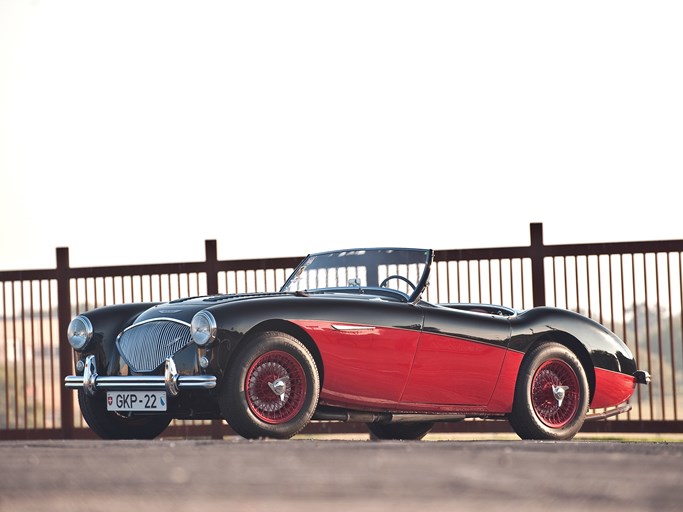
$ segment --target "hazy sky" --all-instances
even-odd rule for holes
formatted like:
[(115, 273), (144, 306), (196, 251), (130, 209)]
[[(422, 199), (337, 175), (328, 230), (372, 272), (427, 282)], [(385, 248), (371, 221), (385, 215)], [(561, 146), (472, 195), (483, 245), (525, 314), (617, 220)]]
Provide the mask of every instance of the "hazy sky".
[(345, 247), (395, 245), (440, 249), (527, 245), (530, 222), (543, 222), (546, 244), (683, 238), (683, 1), (322, 1), (146, 1), (0, 0), (0, 270), (55, 267), (55, 247), (69, 246), (72, 266), (86, 266), (202, 260), (205, 239), (217, 239), (220, 259), (289, 256)]

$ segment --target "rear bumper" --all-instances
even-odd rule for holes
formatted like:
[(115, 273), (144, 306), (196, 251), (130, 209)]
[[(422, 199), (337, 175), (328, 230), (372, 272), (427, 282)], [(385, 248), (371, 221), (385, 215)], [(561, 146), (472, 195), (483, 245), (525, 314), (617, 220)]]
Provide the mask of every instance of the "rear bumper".
[(212, 375), (178, 375), (174, 362), (171, 357), (167, 358), (165, 364), (165, 374), (161, 376), (140, 375), (136, 376), (101, 376), (97, 375), (95, 356), (91, 355), (86, 358), (83, 376), (78, 375), (66, 376), (65, 381), (65, 387), (71, 389), (83, 389), (90, 394), (94, 394), (98, 390), (164, 390), (173, 396), (178, 395), (182, 389), (211, 389), (216, 387), (216, 377)]

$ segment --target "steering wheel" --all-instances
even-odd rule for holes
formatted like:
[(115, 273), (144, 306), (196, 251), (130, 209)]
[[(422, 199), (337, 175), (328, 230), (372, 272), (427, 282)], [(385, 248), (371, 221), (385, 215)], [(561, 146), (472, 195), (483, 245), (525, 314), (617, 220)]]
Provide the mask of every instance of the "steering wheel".
[(395, 279), (402, 281), (408, 284), (413, 290), (413, 292), (416, 288), (415, 284), (414, 284), (407, 278), (403, 276), (399, 275), (391, 275), (386, 278), (380, 283), (380, 287), (386, 287), (387, 284), (390, 280)]

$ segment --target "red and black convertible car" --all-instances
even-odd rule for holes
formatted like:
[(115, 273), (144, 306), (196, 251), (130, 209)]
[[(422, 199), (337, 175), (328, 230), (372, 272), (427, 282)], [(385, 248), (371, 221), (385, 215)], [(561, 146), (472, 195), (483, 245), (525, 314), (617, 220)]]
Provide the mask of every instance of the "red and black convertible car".
[(75, 355), (76, 375), (66, 377), (65, 386), (77, 390), (81, 411), (90, 428), (103, 439), (154, 438), (163, 432), (172, 419), (224, 419), (241, 437), (291, 438), (312, 421), (355, 421), (364, 423), (377, 439), (422, 439), (436, 423), (471, 418), (506, 418), (522, 439), (570, 440), (581, 428), (591, 409), (604, 409), (601, 418), (629, 410), (628, 401), (638, 384), (648, 384), (649, 373), (638, 369), (631, 351), (615, 334), (589, 318), (565, 309), (542, 307), (521, 311), (493, 304), (434, 304), (422, 300), (434, 255), (432, 249), (368, 248), (310, 254), (301, 262), (278, 293), (233, 294), (184, 298), (165, 303), (136, 303), (101, 307), (74, 317), (67, 333)]

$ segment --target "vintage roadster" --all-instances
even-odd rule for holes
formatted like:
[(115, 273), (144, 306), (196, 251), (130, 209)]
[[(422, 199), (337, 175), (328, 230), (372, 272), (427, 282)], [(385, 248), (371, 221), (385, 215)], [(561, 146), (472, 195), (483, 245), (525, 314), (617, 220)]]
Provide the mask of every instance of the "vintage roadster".
[(173, 419), (224, 419), (236, 433), (246, 438), (291, 438), (312, 421), (353, 421), (365, 423), (374, 439), (422, 439), (437, 422), (452, 422), (474, 417), (507, 419), (521, 439), (570, 440), (581, 428), (591, 409), (603, 409), (594, 415), (603, 418), (629, 410), (628, 401), (638, 384), (648, 384), (649, 372), (637, 369), (632, 353), (618, 337), (602, 325), (580, 314), (558, 308), (540, 307), (522, 311), (489, 304), (433, 304), (423, 300), (434, 255), (433, 250), (400, 248), (367, 248), (311, 254), (300, 263), (278, 293), (229, 294), (178, 299), (165, 303), (134, 303), (102, 307), (75, 316), (68, 329), (68, 338), (74, 350), (76, 374), (65, 378), (66, 388), (77, 389), (80, 408), (87, 423), (98, 436), (108, 439), (153, 438), (161, 434)]

